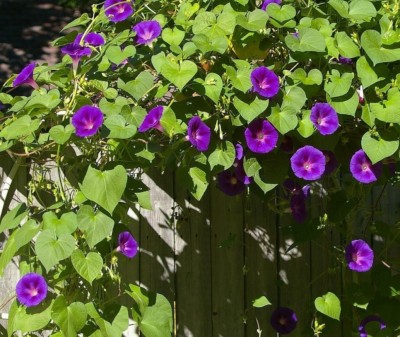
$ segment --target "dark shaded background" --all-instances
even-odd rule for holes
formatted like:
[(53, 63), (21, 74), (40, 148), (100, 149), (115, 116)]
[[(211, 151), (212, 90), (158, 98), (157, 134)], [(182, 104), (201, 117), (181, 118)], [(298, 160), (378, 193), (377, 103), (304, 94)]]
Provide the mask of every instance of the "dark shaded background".
[(61, 35), (60, 29), (76, 17), (80, 15), (80, 8), (69, 8), (59, 0), (0, 0), (0, 85), (13, 73), (18, 73), (28, 63), (37, 60), (40, 64), (46, 62), (53, 65), (60, 57), (58, 48), (52, 47), (49, 43)]

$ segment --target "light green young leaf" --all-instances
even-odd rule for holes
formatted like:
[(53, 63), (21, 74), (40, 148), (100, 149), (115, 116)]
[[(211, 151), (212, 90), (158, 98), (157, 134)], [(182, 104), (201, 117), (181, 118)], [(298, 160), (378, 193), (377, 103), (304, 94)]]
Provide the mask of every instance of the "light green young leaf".
[(339, 299), (334, 293), (328, 292), (328, 293), (324, 295), (321, 297), (317, 297), (314, 302), (316, 310), (329, 317), (339, 321), (340, 319), (341, 308), (341, 304)]
[(2, 276), (5, 268), (15, 255), (19, 249), (25, 245), (33, 239), (38, 232), (39, 232), (40, 228), (35, 221), (31, 219), (19, 228), (15, 229), (8, 239), (2, 252), (0, 258), (0, 276)]
[(168, 80), (177, 86), (181, 91), (185, 85), (194, 77), (197, 72), (197, 67), (195, 63), (191, 61), (187, 60), (184, 61), (179, 64), (175, 63), (168, 59), (167, 58), (165, 62), (162, 66), (161, 70), (161, 74)]
[(399, 141), (398, 137), (390, 137), (386, 139), (380, 135), (373, 135), (369, 132), (367, 132), (362, 136), (361, 144), (362, 148), (367, 155), (370, 160), (374, 164), (394, 154), (398, 149), (399, 145)]
[(54, 212), (46, 212), (43, 216), (43, 229), (53, 229), (57, 235), (70, 234), (76, 230), (77, 226), (77, 218), (75, 213), (71, 212), (65, 213), (59, 219)]
[(367, 30), (362, 34), (361, 39), (361, 45), (370, 59), (371, 59), (374, 65), (381, 63), (388, 63), (398, 61), (400, 60), (400, 48), (396, 48), (390, 49), (382, 47), (382, 38), (379, 32), (372, 30)]
[(256, 118), (261, 114), (266, 111), (267, 108), (269, 103), (269, 100), (264, 99), (260, 99), (256, 97), (249, 102), (246, 102), (240, 99), (238, 95), (234, 99), (233, 103), (234, 107), (238, 110), (239, 114), (249, 123)]
[(154, 82), (154, 78), (153, 75), (146, 71), (142, 71), (136, 78), (137, 79), (124, 83), (120, 78), (118, 81), (118, 87), (128, 93), (137, 100), (141, 99), (153, 86)]
[(46, 229), (39, 235), (36, 241), (35, 246), (36, 255), (47, 271), (47, 272), (60, 261), (70, 257), (75, 248), (76, 243), (74, 238), (69, 234), (63, 234), (57, 237), (56, 232), (52, 229)]
[(114, 169), (102, 171), (96, 169), (90, 166), (88, 169), (81, 186), (81, 190), (85, 197), (97, 203), (111, 214), (120, 200), (127, 184), (127, 174), (125, 168), (119, 164)]
[(50, 138), (54, 140), (56, 143), (61, 145), (66, 143), (74, 132), (75, 131), (74, 127), (70, 124), (69, 124), (65, 126), (65, 127), (61, 125), (57, 125), (51, 128), (49, 131)]
[(170, 45), (174, 45), (179, 46), (180, 44), (183, 40), (185, 36), (185, 32), (181, 30), (176, 27), (172, 28), (174, 29), (168, 28), (163, 29), (162, 33), (162, 37), (164, 41), (168, 43)]
[(191, 189), (191, 194), (198, 200), (200, 200), (204, 194), (208, 186), (208, 182), (207, 175), (205, 171), (198, 167), (191, 167), (189, 170), (189, 174), (192, 179), (194, 185), (192, 191)]
[(78, 224), (79, 228), (85, 232), (87, 242), (90, 248), (93, 248), (96, 244), (100, 242), (104, 239), (111, 234), (114, 226), (114, 220), (98, 210), (95, 214), (91, 206), (82, 206), (77, 215)]
[(330, 75), (327, 75), (324, 87), (324, 89), (328, 95), (332, 98), (339, 97), (347, 94), (350, 88), (352, 81), (354, 77), (354, 73), (346, 73), (340, 74), (340, 72), (333, 68)]
[(260, 308), (270, 305), (271, 305), (270, 301), (265, 297), (267, 296), (261, 296), (253, 301), (253, 307)]
[(65, 337), (76, 337), (78, 332), (83, 328), (87, 321), (87, 312), (86, 308), (84, 304), (80, 302), (73, 302), (69, 306), (64, 296), (58, 296), (54, 302), (51, 312), (51, 317), (54, 321), (60, 328), (62, 332)]
[(90, 252), (85, 256), (81, 250), (77, 249), (72, 253), (71, 260), (73, 265), (78, 274), (88, 281), (91, 284), (96, 277), (100, 274), (103, 266), (103, 260), (100, 254), (96, 252)]
[(130, 138), (134, 135), (136, 134), (137, 130), (135, 126), (133, 125), (127, 125), (125, 118), (121, 115), (111, 115), (105, 120), (104, 124), (110, 131), (110, 132), (107, 137), (109, 138), (122, 139), (126, 139)]
[(225, 170), (232, 166), (234, 162), (236, 153), (234, 145), (231, 142), (227, 141), (226, 142), (222, 142), (218, 144), (217, 148), (211, 153), (208, 159), (211, 169), (212, 170), (215, 166), (219, 165), (223, 166)]

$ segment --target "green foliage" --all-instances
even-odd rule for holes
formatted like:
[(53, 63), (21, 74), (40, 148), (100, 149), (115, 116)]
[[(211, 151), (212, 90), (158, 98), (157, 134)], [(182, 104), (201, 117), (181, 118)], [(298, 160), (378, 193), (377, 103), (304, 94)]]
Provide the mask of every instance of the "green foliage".
[[(173, 310), (165, 297), (130, 284), (128, 294), (136, 303), (131, 307), (121, 306), (119, 296), (128, 288), (118, 272), (119, 256), (124, 253), (124, 242), (117, 241), (120, 233), (132, 225), (131, 213), (137, 210), (158, 208), (152, 202), (149, 189), (142, 181), (146, 171), (176, 170), (178, 183), (200, 201), (211, 185), (224, 189), (220, 173), (229, 169), (231, 179), (224, 183), (241, 186), (242, 195), (262, 198), (269, 209), (283, 218), (278, 225), (281, 239), (291, 243), (288, 252), (303, 243), (308, 244), (323, 237), (342, 237), (340, 244), (314, 242), (330, 254), (329, 272), (345, 268), (344, 245), (360, 234), (351, 227), (361, 221), (364, 237), (379, 237), (373, 270), (356, 280), (344, 274), (345, 290), (340, 299), (330, 292), (315, 300), (314, 335), (318, 336), (335, 327), (333, 320), (340, 320), (340, 315), (364, 317), (366, 313), (386, 315), (388, 331), (395, 331), (400, 324), (390, 313), (398, 311), (399, 281), (378, 266), (398, 263), (389, 257), (391, 245), (398, 242), (398, 228), (375, 219), (381, 205), (364, 201), (375, 185), (386, 185), (398, 183), (398, 168), (391, 177), (392, 166), (399, 163), (400, 107), (400, 24), (398, 2), (363, 0), (292, 1), (268, 5), (265, 11), (260, 9), (261, 1), (236, 0), (206, 1), (132, 1), (134, 13), (123, 22), (113, 23), (104, 12), (103, 4), (93, 5), (91, 14), (85, 13), (64, 27), (67, 34), (52, 43), (59, 48), (73, 41), (78, 33), (100, 33), (105, 40), (104, 46), (87, 46), (92, 52), (73, 65), (69, 55), (54, 65), (36, 65), (32, 78), (37, 85), (29, 96), (19, 96), (12, 88), (15, 76), (6, 82), (0, 93), (0, 152), (16, 161), (9, 175), (13, 179), (16, 169), (26, 169), (30, 175), (26, 188), (27, 200), (4, 214), (0, 226), (8, 238), (0, 257), (0, 276), (15, 256), (21, 257), (21, 274), (36, 272), (45, 275), (49, 288), (48, 298), (34, 309), (15, 302), (11, 305), (8, 335), (18, 331), (28, 335), (51, 329), (53, 337), (86, 336), (97, 337), (120, 336), (128, 326), (129, 319), (134, 319), (145, 337), (170, 337), (173, 330)], [(291, 161), (294, 152), (306, 145), (334, 153), (338, 166), (314, 182), (298, 178)], [(278, 133), (278, 139), (267, 153), (252, 152), (244, 132), (255, 119), (268, 120)], [(349, 173), (351, 156), (362, 148), (371, 162), (383, 167), (383, 173), (373, 184), (365, 185)], [(339, 125), (334, 134), (322, 135), (323, 118), (313, 122), (311, 112), (317, 102), (329, 104), (337, 113)], [(161, 26), (161, 34), (148, 44), (139, 44), (131, 27), (144, 20), (156, 20)], [(82, 137), (74, 117), (77, 111), (88, 106), (99, 108), (103, 117), (98, 130), (91, 118), (81, 121), (93, 134)], [(263, 65), (278, 76), (279, 90), (275, 95), (261, 94), (257, 88), (270, 89), (271, 84), (252, 77), (253, 70)], [(311, 191), (299, 209), (307, 212), (301, 224), (297, 224), (295, 199), (302, 196), (302, 189)], [(210, 130), (210, 142), (204, 151), (197, 150), (192, 138), (204, 138), (205, 130)], [(156, 106), (163, 106), (162, 118), (151, 121), (147, 112)], [(197, 115), (206, 126), (201, 131), (190, 129), (190, 120)], [(273, 304), (263, 295), (251, 304), (259, 309)], [(270, 135), (258, 130), (252, 135), (258, 142), (268, 142)], [(294, 180), (295, 190), (288, 191), (286, 179)], [(1, 197), (9, 201), (5, 180)], [(238, 143), (243, 147), (243, 158), (238, 158)], [(312, 317), (305, 302), (304, 316)], [(143, 123), (151, 126), (143, 133)]]
[(334, 293), (328, 292), (328, 293), (324, 295), (321, 297), (317, 297), (314, 302), (316, 310), (325, 315), (336, 320), (340, 320), (341, 306), (340, 300), (339, 299)]

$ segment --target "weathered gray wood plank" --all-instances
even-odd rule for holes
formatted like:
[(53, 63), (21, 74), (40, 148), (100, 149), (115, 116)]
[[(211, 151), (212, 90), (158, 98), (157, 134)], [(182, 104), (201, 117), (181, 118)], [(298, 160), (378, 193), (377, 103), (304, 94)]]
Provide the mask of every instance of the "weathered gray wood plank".
[(174, 228), (173, 213), (174, 209), (173, 188), (173, 174), (169, 172), (162, 175), (153, 174), (144, 176), (144, 182), (150, 189), (151, 199), (153, 210), (141, 210), (140, 227), (140, 283), (150, 289), (148, 290), (164, 294), (173, 306), (175, 296), (175, 292), (174, 275), (175, 271), (174, 250)]
[[(247, 197), (245, 203), (245, 264), (246, 272), (245, 276), (246, 286), (246, 307), (247, 311), (246, 330), (246, 336), (258, 336), (257, 331), (259, 327), (262, 331), (262, 336), (274, 336), (275, 333), (270, 324), (270, 315), (274, 306), (278, 303), (277, 284), (277, 267), (276, 244), (276, 214), (269, 210), (267, 204), (266, 200), (262, 200), (257, 196), (252, 195)], [(253, 300), (264, 295), (273, 305), (262, 308), (253, 308), (252, 305)]]
[[(283, 236), (281, 231), (279, 237), (279, 276), (281, 285), (279, 290), (280, 300), (280, 306), (288, 307), (295, 311), (298, 319), (298, 323), (296, 329), (291, 333), (291, 337), (310, 336), (312, 332), (310, 327), (312, 318), (313, 302), (311, 298), (311, 288), (310, 284), (311, 278), (310, 247), (309, 243), (299, 245), (286, 253), (287, 249), (293, 244), (294, 240), (291, 236)], [(279, 220), (279, 227), (285, 226), (292, 222), (291, 215), (282, 215)]]
[(213, 326), (213, 337), (242, 337), (245, 333), (245, 329), (243, 321), (244, 317), (244, 295), (245, 291), (244, 282), (244, 259), (243, 234), (244, 230), (243, 217), (243, 199), (240, 197), (228, 197), (218, 190), (212, 188), (211, 195), (211, 219), (212, 241), (211, 249), (212, 255), (212, 268)]
[(177, 336), (182, 337), (191, 337), (212, 336), (212, 300), (211, 277), (211, 248), (210, 207), (209, 189), (200, 201), (196, 201), (193, 197), (189, 196), (186, 190), (180, 186), (177, 186), (177, 196), (176, 201), (181, 208), (178, 216), (177, 227), (176, 240), (181, 240), (182, 244), (176, 245), (176, 287), (177, 301), (176, 305), (177, 315)]

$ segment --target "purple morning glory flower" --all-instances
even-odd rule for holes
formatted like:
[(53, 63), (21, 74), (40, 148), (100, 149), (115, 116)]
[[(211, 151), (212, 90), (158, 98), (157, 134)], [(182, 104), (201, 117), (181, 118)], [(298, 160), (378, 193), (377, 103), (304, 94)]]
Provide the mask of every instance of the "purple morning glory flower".
[(138, 244), (137, 242), (131, 234), (127, 231), (120, 233), (118, 239), (118, 246), (116, 250), (124, 255), (129, 258), (132, 258), (137, 254), (138, 250)]
[(189, 121), (188, 126), (188, 137), (191, 144), (199, 151), (207, 151), (210, 143), (211, 131), (209, 127), (197, 116), (193, 116)]
[(240, 194), (245, 190), (246, 186), (236, 175), (234, 171), (228, 170), (227, 170), (220, 172), (217, 176), (217, 185), (220, 190), (226, 194), (230, 196), (234, 196)]
[(28, 307), (36, 306), (40, 303), (45, 299), (47, 295), (48, 287), (45, 279), (42, 275), (34, 273), (28, 273), (21, 278), (18, 282), (16, 286), (16, 295), (19, 302)]
[(35, 89), (38, 89), (39, 87), (33, 78), (33, 72), (36, 65), (34, 62), (33, 62), (23, 68), (19, 74), (16, 77), (13, 82), (13, 87), (16, 87), (24, 84), (28, 84), (29, 85)]
[(132, 27), (132, 28), (136, 33), (136, 42), (139, 44), (150, 44), (152, 41), (160, 36), (162, 28), (158, 21), (154, 20), (149, 20), (151, 21), (143, 21), (139, 23)]
[(347, 58), (342, 56), (339, 56), (338, 62), (342, 64), (349, 64), (349, 65), (353, 64), (353, 60), (351, 58)]
[(92, 51), (89, 47), (85, 47), (80, 45), (80, 44), (75, 43), (71, 43), (66, 45), (61, 48), (61, 52), (70, 56), (72, 60), (74, 70), (75, 69), (76, 70), (78, 66), (80, 59), (85, 56), (90, 56)]
[(238, 142), (235, 146), (236, 160), (242, 160), (243, 158), (243, 148), (241, 144), (239, 143)]
[(337, 169), (339, 165), (336, 158), (334, 153), (330, 151), (324, 150), (323, 151), (322, 150), (323, 154), (324, 154), (326, 163), (325, 170), (324, 174), (329, 174), (333, 172)]
[(267, 153), (271, 151), (275, 148), (278, 138), (278, 133), (269, 121), (262, 119), (257, 119), (252, 121), (246, 129), (244, 134), (248, 148), (253, 152), (258, 153)]
[[(105, 44), (105, 41), (102, 35), (99, 34), (94, 32), (90, 32), (92, 33), (87, 34), (84, 39), (84, 44), (87, 44), (91, 46), (96, 47), (101, 46)], [(83, 34), (84, 33), (81, 33), (77, 35), (73, 43), (76, 44), (80, 44)]]
[(277, 75), (271, 70), (266, 67), (262, 66), (253, 70), (251, 74), (252, 90), (256, 92), (263, 97), (270, 98), (276, 95), (279, 91), (279, 79)]
[(307, 216), (306, 199), (305, 195), (302, 193), (296, 193), (291, 196), (290, 202), (290, 206), (292, 215), (296, 222), (301, 223), (302, 223), (306, 220)]
[(119, 0), (106, 0), (104, 4), (105, 13), (109, 20), (113, 22), (118, 22), (123, 21), (133, 14), (134, 10), (133, 8), (132, 1), (128, 0), (127, 1)]
[(291, 158), (291, 167), (295, 175), (296, 176), (305, 180), (316, 180), (320, 178), (323, 174), (325, 170), (326, 163), (324, 154), (319, 150), (311, 146), (307, 145), (299, 149), (295, 152)]
[(103, 114), (99, 108), (92, 106), (82, 106), (79, 110), (75, 112), (72, 118), (72, 125), (75, 127), (77, 136), (82, 137), (93, 136), (98, 130), (102, 126), (104, 117)]
[(282, 1), (280, 0), (264, 0), (262, 4), (261, 9), (265, 11), (268, 5), (272, 3), (281, 4)]
[(345, 249), (345, 258), (348, 264), (349, 269), (358, 272), (365, 272), (371, 269), (373, 264), (374, 256), (374, 252), (365, 241), (361, 240), (353, 240)]
[(358, 328), (359, 334), (360, 337), (368, 337), (368, 334), (366, 330), (366, 325), (371, 322), (376, 322), (380, 323), (380, 330), (384, 330), (386, 328), (386, 324), (385, 323), (379, 316), (375, 315), (372, 315), (365, 317), (361, 322)]
[(366, 184), (374, 182), (378, 179), (382, 172), (382, 167), (380, 163), (373, 165), (363, 150), (358, 150), (352, 157), (350, 163), (350, 170), (354, 178), (360, 182)]
[(156, 106), (155, 108), (151, 109), (145, 117), (141, 125), (139, 126), (138, 131), (141, 132), (145, 132), (149, 130), (150, 129), (154, 128), (162, 132), (164, 130), (163, 129), (160, 123), (160, 120), (162, 116), (164, 110), (164, 106)]
[(296, 327), (298, 319), (295, 313), (292, 309), (285, 307), (279, 307), (274, 310), (271, 316), (270, 321), (271, 325), (279, 334), (283, 335), (291, 333)]
[(310, 118), (314, 125), (322, 135), (329, 135), (334, 133), (338, 129), (339, 125), (339, 121), (338, 116), (335, 110), (327, 103), (316, 103), (311, 110)]

